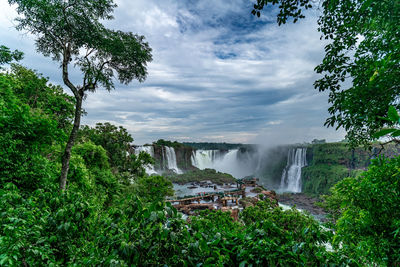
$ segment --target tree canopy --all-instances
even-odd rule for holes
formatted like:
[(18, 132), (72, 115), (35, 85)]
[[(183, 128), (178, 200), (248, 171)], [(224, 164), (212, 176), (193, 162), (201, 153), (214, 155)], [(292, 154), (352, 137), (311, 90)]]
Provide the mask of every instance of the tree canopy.
[[(314, 85), (317, 90), (329, 92), (329, 109), (330, 117), (326, 119), (325, 126), (343, 128), (347, 131), (348, 138), (352, 147), (361, 144), (368, 145), (374, 138), (374, 133), (389, 122), (380, 118), (386, 114), (390, 105), (400, 108), (398, 98), (400, 91), (400, 2), (387, 0), (382, 1), (362, 0), (323, 0), (321, 4), (321, 12), (318, 23), (319, 30), (322, 34), (321, 39), (325, 39), (329, 42), (325, 47), (325, 55), (323, 61), (315, 68), (316, 72), (323, 75)], [(278, 23), (286, 23), (289, 17), (293, 17), (295, 22), (300, 18), (304, 17), (303, 10), (311, 7), (316, 4), (310, 0), (258, 0), (252, 13), (259, 15), (265, 4), (278, 4), (280, 12), (277, 17)]]
[(89, 141), (104, 148), (106, 151), (109, 161), (109, 163), (114, 172), (120, 174), (120, 178), (127, 183), (135, 177), (140, 177), (145, 175), (145, 166), (149, 164), (153, 164), (154, 162), (150, 155), (144, 152), (141, 152), (137, 155), (133, 153), (132, 145), (133, 139), (132, 137), (124, 127), (120, 126), (118, 127), (107, 122), (105, 123), (97, 123), (94, 129), (86, 125), (81, 128), (79, 132), (79, 138), (82, 143)]
[[(122, 83), (127, 84), (133, 80), (144, 81), (147, 74), (146, 63), (152, 60), (151, 49), (142, 36), (128, 32), (108, 29), (102, 24), (102, 20), (112, 20), (112, 12), (116, 6), (112, 0), (77, 0), (63, 1), (55, 0), (41, 1), (19, 0), (9, 0), (9, 4), (17, 4), (16, 10), (20, 16), (16, 19), (18, 23), (17, 30), (26, 30), (36, 36), (35, 42), (37, 51), (61, 63), (63, 83), (72, 91), (76, 100), (74, 122), (72, 130), (64, 151), (60, 181), (60, 189), (65, 190), (71, 152), (80, 124), (82, 103), (88, 91), (94, 91), (100, 86), (110, 90), (114, 88), (113, 77), (117, 78)], [(78, 67), (82, 74), (82, 82), (78, 85), (71, 83), (69, 72), (71, 64)]]
[(293, 22), (296, 23), (300, 19), (305, 18), (304, 11), (305, 10), (312, 8), (312, 0), (257, 0), (257, 4), (254, 4), (254, 8), (251, 13), (260, 17), (261, 13), (265, 6), (269, 4), (274, 5), (279, 5), (279, 12), (277, 16), (277, 21), (278, 25), (285, 24), (289, 18), (293, 18)]
[(350, 264), (369, 266), (373, 265), (382, 266), (394, 266), (400, 262), (400, 204), (398, 200), (400, 192), (399, 172), (400, 162), (400, 158), (386, 159), (381, 157), (374, 160), (368, 171), (362, 173), (355, 178), (346, 178), (338, 183), (331, 189), (332, 193), (327, 199), (325, 204), (331, 211), (336, 222), (334, 226), (335, 232), (335, 236), (332, 243), (335, 249), (342, 252), (353, 262)]
[(347, 131), (348, 137), (353, 145), (365, 144), (374, 139), (373, 134), (388, 122), (380, 118), (386, 114), (390, 105), (399, 108), (398, 97), (400, 93), (400, 1), (343, 0), (345, 1), (323, 1), (323, 13), (319, 20), (320, 29), (324, 38), (330, 41), (325, 48), (326, 53), (322, 63), (315, 70), (325, 76), (314, 83), (318, 91), (329, 91), (330, 116), (324, 125), (342, 127)]

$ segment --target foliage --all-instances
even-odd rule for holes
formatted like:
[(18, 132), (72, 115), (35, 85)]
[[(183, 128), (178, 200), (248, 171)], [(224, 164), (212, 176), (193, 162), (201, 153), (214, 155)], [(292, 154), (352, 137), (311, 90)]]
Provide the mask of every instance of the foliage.
[(0, 191), (0, 265), (5, 266), (28, 265), (46, 265), (56, 262), (54, 252), (50, 243), (46, 238), (46, 233), (44, 226), (49, 213), (49, 208), (41, 206), (37, 201), (38, 197), (32, 196), (25, 198), (15, 184), (9, 183), (4, 183)]
[(346, 143), (339, 142), (335, 143), (314, 144), (309, 146), (307, 154), (309, 155), (308, 162), (308, 166), (302, 167), (302, 192), (317, 196), (328, 193), (330, 188), (339, 181), (346, 177), (350, 176), (355, 177), (360, 172), (366, 169), (370, 163), (370, 159), (372, 154), (360, 147), (350, 150)]
[(143, 151), (141, 151), (138, 155), (134, 154), (129, 155), (125, 168), (126, 172), (128, 172), (130, 176), (137, 177), (142, 177), (147, 175), (146, 172), (146, 166), (154, 164), (154, 159), (147, 153)]
[(133, 138), (124, 127), (120, 126), (118, 127), (107, 122), (105, 123), (97, 123), (95, 128), (91, 128), (87, 126), (82, 127), (78, 133), (80, 142), (85, 144), (89, 141), (94, 143), (95, 145), (100, 146), (106, 151), (109, 163), (114, 172), (115, 173), (119, 173), (121, 178), (129, 185), (129, 179), (136, 177), (140, 177), (145, 175), (145, 166), (154, 163), (154, 161), (149, 154), (142, 152), (137, 155), (132, 153), (131, 142), (133, 142)]
[(133, 139), (126, 129), (121, 126), (118, 127), (107, 122), (105, 123), (97, 123), (94, 129), (87, 126), (85, 126), (81, 129), (79, 134), (82, 141), (89, 140), (95, 144), (103, 147), (107, 152), (109, 160), (111, 166), (123, 171), (127, 160), (127, 154), (133, 141)]
[(173, 141), (173, 142), (168, 140), (160, 139), (155, 142), (153, 142), (153, 145), (164, 146), (166, 146), (176, 148), (182, 148), (186, 147), (186, 145), (182, 143), (176, 142), (178, 141)]
[(345, 166), (336, 164), (332, 165), (326, 164), (319, 164), (312, 166), (307, 166), (302, 169), (302, 192), (314, 195), (326, 194), (329, 193), (329, 189), (338, 182), (343, 179), (347, 177), (354, 177), (357, 173), (356, 171), (352, 171)]
[[(101, 20), (111, 20), (113, 10), (116, 6), (112, 0), (96, 1), (61, 1), (53, 0), (44, 2), (21, 0), (9, 0), (9, 4), (17, 4), (16, 10), (20, 16), (16, 19), (18, 23), (17, 30), (27, 30), (37, 36), (36, 43), (37, 50), (45, 56), (50, 56), (54, 60), (69, 64), (66, 60), (70, 60), (79, 67), (84, 75), (82, 87), (78, 91), (94, 90), (100, 85), (110, 91), (114, 86), (112, 79), (116, 72), (118, 80), (123, 83), (128, 83), (135, 78), (142, 82), (146, 75), (146, 62), (151, 60), (150, 49), (143, 36), (135, 35), (129, 32), (111, 30), (104, 27)], [(83, 48), (86, 53), (81, 53)]]
[[(326, 250), (323, 244), (330, 240), (331, 232), (322, 230), (320, 225), (310, 216), (306, 216), (298, 211), (294, 208), (289, 210), (283, 211), (281, 207), (276, 207), (272, 201), (268, 199), (264, 201), (258, 202), (256, 206), (246, 208), (241, 215), (241, 217), (245, 223), (248, 232), (242, 253), (242, 260), (251, 264), (255, 258), (259, 260), (254, 262), (259, 265), (269, 265), (296, 266), (300, 265), (319, 266), (326, 264), (333, 259), (334, 255), (330, 255)], [(340, 261), (337, 257), (334, 261)]]
[(28, 105), (33, 109), (39, 110), (53, 119), (56, 120), (59, 128), (66, 132), (70, 130), (73, 122), (75, 98), (64, 93), (62, 87), (49, 84), (48, 78), (46, 78), (32, 70), (26, 68), (20, 65), (15, 64), (11, 64), (11, 69), (8, 76), (12, 78), (12, 89), (18, 98), (24, 103)]
[(216, 184), (232, 183), (236, 183), (236, 179), (231, 175), (226, 173), (217, 172), (216, 170), (212, 169), (206, 169), (202, 170), (198, 169), (194, 169), (196, 170), (188, 171), (183, 174), (171, 174), (166, 177), (172, 182), (182, 184), (194, 182), (199, 182), (210, 181)]
[(93, 187), (94, 186), (94, 182), (92, 178), (89, 174), (89, 170), (85, 163), (84, 159), (80, 155), (72, 154), (70, 162), (70, 166), (68, 174), (70, 178), (68, 183), (74, 183), (78, 185), (78, 186), (86, 191), (90, 191)]
[[(7, 47), (3, 45), (0, 45), (0, 66), (6, 64), (10, 63), (13, 61), (18, 61), (22, 59), (23, 57), (23, 53), (17, 50), (12, 51)], [(1, 66), (0, 68), (1, 70)]]
[(381, 119), (384, 119), (388, 121), (393, 125), (396, 127), (386, 128), (384, 128), (374, 133), (374, 138), (388, 137), (390, 139), (389, 142), (393, 142), (399, 143), (398, 136), (400, 136), (400, 131), (398, 127), (400, 123), (400, 116), (397, 110), (392, 106), (390, 106), (388, 110), (387, 117)]
[(277, 21), (278, 25), (285, 24), (290, 17), (294, 18), (293, 22), (296, 23), (299, 19), (306, 18), (303, 14), (303, 10), (306, 10), (312, 8), (312, 1), (308, 0), (257, 0), (257, 4), (255, 4), (253, 9), (252, 14), (260, 17), (260, 12), (263, 8), (269, 4), (274, 5), (279, 5), (279, 12), (277, 16)]
[(250, 12), (254, 15), (258, 15), (256, 16), (260, 18), (261, 12), (259, 12), (265, 8), (263, 7), (269, 4), (274, 5), (279, 5), (279, 12), (276, 19), (278, 25), (285, 24), (290, 17), (294, 18), (293, 19), (293, 23), (296, 23), (299, 19), (306, 18), (303, 14), (303, 10), (306, 10), (312, 8), (311, 0), (257, 0), (257, 4), (254, 5), (254, 9)]
[(74, 153), (81, 156), (84, 161), (84, 164), (90, 168), (94, 168), (96, 167), (100, 169), (105, 169), (109, 168), (108, 157), (106, 153), (106, 150), (101, 146), (96, 145), (89, 141), (89, 142), (82, 143), (77, 145), (73, 147), (73, 153)]
[(365, 144), (373, 139), (373, 133), (388, 122), (379, 118), (385, 115), (390, 104), (398, 107), (396, 100), (400, 92), (399, 76), (400, 72), (400, 55), (399, 51), (400, 41), (398, 37), (400, 13), (400, 5), (398, 1), (344, 0), (346, 1), (323, 1), (323, 13), (319, 20), (320, 30), (324, 38), (329, 40), (329, 44), (325, 48), (325, 57), (323, 61), (315, 70), (319, 73), (324, 74), (323, 78), (315, 82), (315, 87), (320, 91), (328, 91), (331, 106), (328, 110), (331, 115), (324, 124), (331, 126), (343, 127), (347, 131), (349, 139), (352, 145)]
[(169, 180), (162, 176), (156, 175), (146, 176), (136, 178), (132, 186), (138, 197), (147, 202), (155, 202), (164, 201), (165, 197), (174, 195), (173, 185)]
[(389, 160), (382, 157), (374, 159), (368, 170), (355, 178), (346, 178), (334, 186), (332, 190), (332, 196), (327, 197), (326, 206), (331, 209), (337, 220), (335, 227), (335, 235), (333, 241), (333, 245), (339, 250), (352, 259), (353, 264), (394, 266), (400, 263), (400, 204), (399, 200), (400, 190), (400, 177), (399, 173), (400, 163), (400, 156)]
[[(82, 112), (82, 103), (88, 91), (94, 92), (100, 85), (107, 90), (113, 89), (115, 77), (121, 83), (128, 84), (133, 80), (144, 81), (147, 74), (146, 63), (152, 60), (151, 49), (143, 36), (136, 35), (130, 32), (125, 32), (108, 29), (101, 23), (105, 20), (109, 20), (113, 18), (111, 14), (116, 6), (112, 0), (94, 1), (79, 0), (63, 1), (54, 0), (44, 1), (16, 0), (8, 0), (9, 4), (17, 4), (16, 11), (20, 16), (16, 19), (18, 23), (16, 29), (21, 30), (26, 30), (37, 37), (35, 41), (37, 51), (61, 63), (63, 82), (72, 92), (75, 98), (75, 108), (74, 123), (64, 150), (59, 184), (60, 190), (65, 190), (72, 149), (79, 129)], [(74, 85), (69, 78), (69, 68), (71, 64), (80, 68), (83, 77), (81, 85)]]
[[(374, 138), (374, 133), (381, 128), (392, 123), (380, 118), (385, 115), (390, 105), (400, 108), (397, 98), (400, 93), (399, 77), (400, 73), (400, 38), (398, 38), (400, 14), (400, 6), (399, 1), (345, 0), (325, 0), (321, 2), (322, 12), (319, 18), (319, 30), (322, 34), (321, 39), (329, 40), (325, 48), (325, 56), (321, 64), (315, 68), (316, 72), (324, 76), (313, 84), (320, 91), (328, 91), (330, 106), (328, 110), (331, 116), (326, 120), (325, 125), (329, 127), (344, 128), (351, 146), (355, 147), (361, 144), (367, 146)], [(314, 3), (310, 0), (291, 1), (281, 0), (258, 0), (252, 13), (260, 17), (260, 12), (266, 4), (279, 5), (278, 24), (286, 23), (289, 17), (293, 17), (295, 22), (304, 16), (302, 12), (304, 9), (311, 8)]]
[(311, 143), (314, 144), (322, 144), (326, 143), (326, 140), (324, 139), (319, 140), (317, 139), (313, 139)]
[(6, 75), (0, 75), (0, 113), (0, 187), (10, 182), (26, 190), (33, 190), (40, 187), (41, 183), (55, 171), (45, 156), (45, 152), (48, 152), (54, 141), (60, 138), (59, 132), (54, 121), (37, 111), (31, 109), (28, 105), (21, 103), (12, 90), (12, 79)]

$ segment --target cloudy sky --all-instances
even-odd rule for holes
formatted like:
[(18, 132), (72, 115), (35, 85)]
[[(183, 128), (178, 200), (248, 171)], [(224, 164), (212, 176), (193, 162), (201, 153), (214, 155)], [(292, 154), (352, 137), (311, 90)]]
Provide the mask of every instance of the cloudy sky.
[[(320, 93), (313, 88), (313, 83), (318, 77), (313, 70), (323, 57), (324, 45), (317, 30), (318, 11), (307, 12), (307, 18), (295, 24), (277, 26), (274, 10), (269, 8), (260, 19), (251, 15), (252, 1), (246, 0), (162, 0), (118, 0), (114, 14), (115, 20), (105, 23), (111, 28), (137, 33), (145, 36), (153, 50), (153, 61), (148, 66), (148, 79), (143, 83), (133, 82), (127, 86), (118, 84), (115, 91), (109, 92), (101, 89), (88, 95), (84, 107), (88, 114), (83, 119), (84, 124), (93, 125), (97, 122), (109, 122), (126, 127), (139, 145), (161, 139), (188, 141), (231, 142), (273, 144), (309, 141), (315, 138), (336, 141), (344, 138), (344, 132), (325, 128), (323, 124), (328, 115), (327, 95)], [(62, 85), (60, 65), (35, 52), (33, 36), (14, 30), (16, 13), (6, 0), (0, 0), (0, 43), (25, 53), (24, 65), (37, 70), (53, 82)], [(75, 78), (78, 83), (79, 76), (77, 72)]]

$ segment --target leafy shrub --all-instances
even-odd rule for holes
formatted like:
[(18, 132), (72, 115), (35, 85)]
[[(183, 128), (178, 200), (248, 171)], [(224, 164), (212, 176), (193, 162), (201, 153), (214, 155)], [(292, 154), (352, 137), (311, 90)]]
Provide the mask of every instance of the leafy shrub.
[(166, 196), (174, 196), (173, 186), (171, 182), (162, 176), (154, 175), (152, 176), (145, 176), (136, 178), (133, 185), (134, 190), (137, 196), (145, 200), (150, 202), (154, 202), (163, 201)]
[(400, 203), (399, 199), (400, 193), (400, 156), (389, 160), (381, 157), (374, 160), (368, 170), (355, 178), (346, 178), (334, 186), (332, 190), (332, 196), (328, 196), (325, 204), (334, 214), (337, 221), (335, 228), (336, 232), (333, 241), (334, 246), (348, 256), (350, 260), (353, 264), (373, 265), (383, 265), (392, 266), (400, 264)]
[(56, 123), (38, 111), (31, 110), (29, 106), (21, 103), (11, 90), (10, 81), (9, 77), (4, 75), (0, 75), (0, 113), (0, 187), (6, 183), (11, 182), (21, 188), (30, 191), (37, 189), (54, 172), (52, 164), (43, 156), (49, 150), (53, 143), (59, 136), (59, 132), (56, 127)]
[(331, 232), (322, 229), (320, 225), (312, 217), (305, 215), (293, 208), (289, 210), (283, 211), (281, 207), (276, 207), (273, 202), (268, 199), (262, 202), (258, 202), (256, 206), (247, 208), (242, 212), (241, 217), (246, 226), (246, 234), (241, 252), (239, 255), (240, 262), (255, 263), (258, 265), (270, 265), (274, 266), (279, 265), (286, 266), (290, 265), (295, 266), (301, 265), (320, 266), (334, 261), (334, 255), (327, 252), (324, 244), (330, 241)]
[(48, 265), (56, 262), (55, 256), (55, 252), (48, 241), (45, 229), (45, 225), (50, 212), (47, 206), (41, 206), (34, 194), (26, 198), (21, 193), (13, 183), (6, 183), (0, 191), (0, 266), (15, 266), (25, 264), (34, 266), (37, 265)]
[(93, 144), (93, 143), (89, 141), (87, 142), (78, 144), (74, 146), (72, 150), (74, 154), (80, 155), (83, 159), (85, 164), (89, 169), (97, 167), (97, 168), (101, 169), (105, 169), (109, 168), (109, 166), (107, 154), (106, 150), (101, 146)]

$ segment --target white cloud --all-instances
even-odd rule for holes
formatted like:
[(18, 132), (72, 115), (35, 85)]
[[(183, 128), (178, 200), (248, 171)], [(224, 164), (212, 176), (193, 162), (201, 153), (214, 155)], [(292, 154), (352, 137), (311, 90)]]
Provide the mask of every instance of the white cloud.
[[(244, 0), (225, 1), (221, 0), (189, 1), (167, 0), (160, 1), (150, 0), (118, 0), (114, 16), (115, 20), (105, 22), (109, 27), (145, 35), (153, 51), (153, 61), (148, 66), (149, 75), (145, 83), (132, 82), (129, 86), (117, 85), (117, 89), (109, 93), (103, 90), (88, 95), (84, 107), (88, 113), (83, 122), (93, 125), (97, 122), (109, 121), (127, 128), (138, 143), (150, 142), (160, 138), (184, 140), (239, 142), (260, 142), (266, 139), (307, 140), (312, 137), (338, 139), (343, 138), (343, 133), (324, 128), (323, 123), (327, 115), (327, 95), (318, 93), (313, 87), (314, 80), (318, 77), (313, 70), (323, 56), (323, 44), (320, 40), (314, 13), (307, 13), (308, 18), (295, 24), (289, 24), (279, 27), (274, 23), (275, 18), (267, 12), (261, 19), (255, 19), (250, 15), (251, 4)], [(49, 76), (50, 80), (62, 84), (60, 71), (57, 64), (34, 52), (33, 38), (22, 36), (12, 29), (10, 23), (16, 12), (3, 1), (0, 5), (0, 39), (13, 49), (18, 48), (26, 53), (25, 64)], [(80, 75), (75, 75), (76, 81)]]

